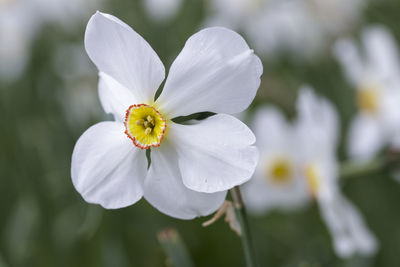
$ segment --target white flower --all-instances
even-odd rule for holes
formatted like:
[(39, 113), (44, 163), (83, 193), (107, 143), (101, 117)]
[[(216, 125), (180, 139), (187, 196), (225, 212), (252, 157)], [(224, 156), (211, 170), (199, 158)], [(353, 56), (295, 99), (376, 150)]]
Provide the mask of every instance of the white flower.
[(51, 22), (52, 23), (56, 22), (58, 26), (68, 27), (77, 25), (77, 23), (82, 23), (86, 16), (98, 8), (102, 0), (70, 0), (66, 1), (62, 0), (0, 0), (0, 41), (0, 78), (0, 82), (7, 83), (14, 82), (20, 77), (29, 61), (31, 46), (43, 23)]
[[(262, 69), (261, 62), (240, 36), (234, 32), (223, 28), (210, 28), (202, 30), (191, 37), (172, 65), (161, 95), (154, 101), (154, 96), (165, 75), (165, 69), (157, 55), (146, 41), (126, 24), (113, 16), (97, 12), (89, 21), (85, 37), (86, 52), (100, 70), (99, 97), (105, 111), (114, 115), (116, 122), (101, 122), (91, 127), (82, 135), (75, 146), (72, 158), (71, 174), (74, 185), (86, 201), (99, 204), (107, 208), (121, 208), (137, 202), (142, 196), (160, 211), (174, 217), (186, 219), (209, 214), (219, 208), (225, 198), (227, 190), (246, 181), (252, 176), (258, 160), (258, 151), (253, 145), (255, 138), (252, 132), (241, 122), (230, 115), (218, 114), (189, 125), (177, 124), (170, 119), (205, 111), (230, 114), (240, 112), (247, 108), (253, 99), (259, 86)], [(144, 148), (151, 148), (151, 163), (149, 169)]]
[(374, 237), (366, 227), (361, 216), (358, 211), (340, 192), (338, 184), (338, 165), (336, 157), (337, 138), (339, 129), (337, 115), (332, 105), (324, 99), (314, 95), (311, 89), (307, 87), (302, 87), (300, 92), (297, 104), (298, 117), (293, 125), (288, 124), (280, 113), (273, 109), (263, 109), (257, 113), (254, 127), (260, 151), (260, 162), (254, 177), (249, 183), (244, 186), (244, 196), (250, 209), (259, 212), (275, 207), (287, 209), (298, 207), (305, 204), (310, 200), (314, 200), (318, 202), (321, 215), (332, 235), (335, 251), (339, 257), (345, 258), (357, 253), (368, 255), (373, 254), (376, 250), (377, 245)]
[(333, 106), (326, 100), (315, 95), (310, 87), (302, 87), (300, 91), (297, 103), (297, 108), (298, 116), (296, 122), (296, 141), (298, 145), (299, 161), (299, 165), (302, 170), (301, 172), (307, 181), (312, 196), (319, 200), (330, 200), (337, 191), (337, 180), (338, 172), (337, 168), (336, 151), (339, 125), (337, 115)]
[(297, 128), (298, 134), (297, 141), (300, 145), (301, 156), (300, 165), (303, 171), (303, 174), (309, 185), (310, 190), (318, 202), (322, 217), (326, 223), (333, 239), (334, 247), (336, 253), (339, 257), (346, 258), (358, 253), (364, 255), (371, 255), (376, 252), (377, 246), (375, 238), (365, 225), (361, 215), (358, 211), (341, 193), (338, 184), (338, 163), (336, 157), (336, 150), (339, 127), (337, 115), (332, 105), (324, 99), (318, 97), (314, 95), (310, 88), (305, 87), (301, 89), (298, 103), (298, 111)]
[(287, 0), (216, 0), (208, 2), (211, 10), (211, 15), (206, 22), (207, 25), (217, 25), (233, 27), (235, 29), (242, 30), (247, 36), (258, 52), (269, 58), (276, 56), (280, 52), (288, 53), (296, 59), (310, 59), (318, 54), (325, 49), (331, 39), (349, 30), (359, 19), (363, 5), (363, 1), (357, 0), (299, 0), (295, 1)]
[[(56, 22), (60, 26), (67, 28), (71, 27), (75, 27), (84, 21), (86, 21), (88, 15), (92, 13), (102, 5), (103, 0), (70, 0), (66, 1), (62, 0), (24, 0), (26, 1), (30, 1), (34, 7), (33, 11), (34, 10), (36, 14), (36, 19), (42, 22)], [(22, 1), (20, 0), (13, 0), (16, 1)]]
[(326, 32), (330, 34), (337, 35), (352, 29), (359, 21), (362, 14), (362, 11), (368, 2), (369, 1), (363, 0), (305, 0), (313, 16), (321, 23), (323, 28)]
[(386, 145), (390, 143), (399, 132), (400, 124), (400, 110), (399, 106), (400, 100), (400, 73), (399, 58), (395, 41), (389, 32), (383, 26), (376, 26), (365, 29), (362, 34), (363, 50), (359, 52), (353, 40), (345, 39), (338, 41), (335, 45), (334, 54), (342, 65), (346, 75), (349, 81), (356, 90), (357, 98), (356, 98), (359, 111), (353, 121), (348, 138), (348, 143), (349, 153), (354, 159), (364, 161), (370, 159)]
[(144, 7), (146, 11), (152, 20), (158, 22), (164, 22), (172, 19), (177, 13), (179, 9), (182, 5), (183, 0), (143, 0)]
[(308, 203), (309, 199), (309, 194), (306, 182), (303, 178), (297, 165), (299, 159), (298, 146), (296, 139), (295, 130), (294, 126), (288, 123), (283, 115), (276, 108), (270, 107), (265, 107), (258, 110), (255, 115), (252, 126), (257, 139), (257, 146), (260, 152), (260, 159), (253, 178), (243, 186), (243, 196), (246, 204), (251, 212), (262, 214), (271, 209), (278, 208), (284, 210), (296, 209)]
[(15, 81), (23, 72), (28, 62), (30, 49), (31, 45), (31, 41), (37, 30), (38, 24), (33, 18), (31, 12), (31, 6), (29, 1), (5, 0), (0, 0), (0, 40), (2, 40), (0, 43), (0, 83), (9, 83)]
[(64, 90), (57, 90), (59, 101), (63, 109), (64, 115), (68, 123), (73, 130), (81, 132), (84, 127), (95, 118), (101, 116), (105, 116), (100, 106), (96, 97), (98, 95), (96, 87), (98, 77), (96, 69), (86, 55), (83, 43), (78, 44), (74, 43), (65, 43), (58, 45), (52, 57), (53, 60), (52, 65), (55, 72), (63, 82)]

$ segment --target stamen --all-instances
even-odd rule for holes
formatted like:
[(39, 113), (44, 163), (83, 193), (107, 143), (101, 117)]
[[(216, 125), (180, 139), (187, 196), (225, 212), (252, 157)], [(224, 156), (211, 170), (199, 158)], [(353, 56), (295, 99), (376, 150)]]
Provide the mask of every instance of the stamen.
[(309, 164), (308, 166), (307, 164), (305, 171), (305, 175), (310, 193), (312, 197), (316, 197), (319, 191), (321, 186), (320, 175), (319, 169), (314, 165), (313, 164)]
[(265, 175), (270, 180), (274, 183), (279, 184), (285, 184), (289, 182), (291, 180), (292, 176), (292, 168), (290, 160), (286, 158), (282, 158), (278, 157), (280, 158), (275, 158), (267, 167)]
[(357, 103), (360, 110), (371, 114), (375, 114), (378, 112), (379, 106), (379, 87), (378, 85), (370, 84), (364, 84), (366, 85), (362, 85), (358, 91), (357, 98)]
[(154, 125), (154, 118), (152, 116), (148, 115), (147, 117), (147, 121), (152, 124), (153, 127)]
[(131, 105), (126, 112), (125, 123), (126, 130), (125, 132), (128, 137), (133, 141), (134, 145), (142, 149), (147, 149), (151, 147), (155, 147), (159, 146), (163, 138), (166, 127), (166, 121), (163, 117), (154, 107), (144, 104)]
[(148, 135), (152, 132), (152, 128), (146, 128), (145, 130), (145, 134)]

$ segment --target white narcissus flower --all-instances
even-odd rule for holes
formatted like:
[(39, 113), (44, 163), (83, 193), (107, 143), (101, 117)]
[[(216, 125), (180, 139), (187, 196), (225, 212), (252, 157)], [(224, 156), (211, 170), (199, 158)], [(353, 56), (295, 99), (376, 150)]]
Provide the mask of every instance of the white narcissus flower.
[(287, 53), (295, 59), (311, 59), (325, 50), (330, 41), (339, 35), (350, 30), (359, 20), (364, 1), (360, 0), (299, 0), (295, 1), (287, 0), (214, 0), (209, 2), (210, 11), (211, 16), (206, 21), (206, 25), (215, 25), (226, 26), (243, 31), (257, 51), (265, 56), (270, 58), (274, 57), (281, 52)]
[(100, 116), (104, 116), (104, 113), (99, 105), (98, 100), (96, 97), (98, 93), (95, 85), (97, 82), (97, 71), (86, 54), (83, 43), (64, 43), (59, 45), (58, 45), (52, 57), (53, 61), (52, 64), (55, 72), (63, 82), (62, 86), (66, 89), (57, 91), (59, 100), (68, 123), (72, 129), (81, 132), (82, 128), (87, 126), (93, 119)]
[(20, 77), (29, 61), (32, 44), (43, 23), (56, 22), (58, 26), (68, 27), (75, 26), (79, 23), (83, 23), (83, 19), (89, 14), (100, 7), (102, 0), (70, 0), (66, 1), (62, 0), (0, 0), (0, 41), (0, 79), (0, 83), (10, 83), (15, 81)]
[(339, 124), (336, 112), (334, 108), (328, 101), (313, 94), (311, 88), (305, 87), (301, 89), (297, 105), (298, 112), (297, 127), (297, 141), (300, 145), (299, 151), (301, 152), (299, 166), (302, 168), (304, 177), (308, 183), (310, 191), (318, 203), (322, 218), (326, 223), (333, 239), (333, 243), (336, 254), (340, 257), (345, 258), (349, 257), (355, 254), (368, 255), (373, 255), (377, 249), (377, 243), (373, 234), (369, 231), (356, 207), (341, 194), (338, 183), (338, 163), (336, 157), (336, 150), (339, 131)]
[(365, 161), (370, 159), (385, 146), (392, 142), (399, 133), (400, 123), (400, 62), (395, 41), (389, 32), (382, 26), (374, 26), (364, 30), (362, 34), (363, 50), (358, 50), (354, 41), (347, 39), (339, 40), (335, 45), (334, 50), (334, 54), (343, 67), (345, 73), (349, 81), (356, 90), (356, 98), (359, 111), (353, 120), (348, 138), (348, 147), (350, 156), (359, 161)]
[[(36, 19), (42, 22), (56, 22), (60, 26), (67, 28), (73, 28), (82, 23), (86, 20), (87, 16), (91, 14), (103, 4), (103, 0), (70, 0), (66, 1), (62, 0), (21, 0), (24, 1), (30, 1), (34, 7), (34, 10), (36, 14)], [(14, 0), (17, 1), (22, 1), (20, 0)]]
[(257, 146), (260, 152), (260, 159), (253, 178), (243, 186), (243, 197), (250, 211), (259, 214), (264, 213), (271, 209), (276, 209), (289, 210), (296, 209), (308, 203), (310, 197), (307, 188), (307, 183), (303, 178), (297, 165), (298, 159), (298, 145), (295, 138), (295, 130), (294, 126), (288, 123), (283, 115), (276, 108), (270, 107), (259, 108), (255, 115), (252, 126), (257, 139)]
[(364, 0), (305, 0), (313, 16), (321, 23), (324, 30), (329, 34), (334, 35), (338, 35), (346, 31), (351, 30), (352, 27), (358, 23), (362, 15), (362, 12), (368, 1)]
[(144, 7), (146, 11), (152, 20), (158, 22), (164, 22), (169, 20), (173, 18), (177, 13), (179, 9), (182, 5), (183, 0), (143, 0)]
[[(99, 94), (104, 110), (114, 115), (115, 121), (99, 123), (89, 128), (79, 139), (74, 149), (71, 170), (73, 184), (86, 201), (100, 204), (106, 208), (120, 208), (133, 204), (143, 197), (161, 212), (177, 218), (188, 219), (212, 213), (223, 203), (227, 190), (250, 179), (258, 162), (258, 150), (254, 147), (255, 137), (245, 124), (228, 114), (238, 113), (247, 108), (253, 99), (259, 86), (262, 72), (262, 63), (239, 34), (224, 28), (209, 28), (196, 33), (186, 42), (185, 46), (172, 65), (160, 96), (155, 100), (154, 96), (165, 75), (165, 69), (157, 55), (146, 41), (130, 27), (114, 16), (97, 12), (89, 21), (85, 36), (85, 45), (87, 53), (100, 71)], [(175, 123), (171, 119), (205, 111), (223, 113), (186, 125)], [(151, 148), (149, 169), (145, 148)]]
[(271, 58), (275, 57), (280, 52), (287, 52), (296, 58), (309, 57), (312, 51), (316, 51), (319, 47), (321, 42), (320, 36), (317, 33), (320, 27), (309, 15), (305, 4), (301, 1), (292, 1), (240, 0), (231, 1), (227, 0), (209, 1), (212, 15), (206, 21), (206, 25), (215, 25), (231, 27), (243, 31), (257, 51), (266, 57)]
[(377, 245), (374, 237), (365, 225), (361, 216), (358, 211), (340, 192), (338, 184), (338, 163), (336, 157), (336, 150), (339, 125), (336, 112), (331, 104), (324, 99), (315, 96), (310, 88), (305, 87), (300, 89), (297, 105), (298, 117), (293, 125), (288, 124), (280, 113), (274, 109), (262, 109), (256, 115), (254, 128), (260, 153), (260, 161), (254, 178), (247, 183), (243, 189), (244, 197), (250, 209), (259, 213), (274, 208), (292, 209), (301, 206), (314, 199), (318, 202), (322, 217), (332, 235), (335, 251), (339, 257), (346, 258), (356, 253), (371, 255), (376, 251)]
[(37, 30), (38, 24), (31, 14), (32, 4), (27, 0), (0, 0), (0, 40), (2, 40), (0, 43), (0, 83), (9, 83), (15, 81), (23, 72), (28, 62), (30, 49), (31, 45), (31, 41)]
[(316, 96), (310, 87), (304, 86), (300, 90), (297, 102), (297, 118), (295, 123), (296, 139), (299, 160), (298, 165), (301, 169), (301, 172), (308, 184), (311, 196), (319, 200), (328, 200), (332, 199), (338, 189), (337, 178), (338, 175), (336, 155), (337, 142), (339, 129), (337, 114), (334, 108), (326, 99)]

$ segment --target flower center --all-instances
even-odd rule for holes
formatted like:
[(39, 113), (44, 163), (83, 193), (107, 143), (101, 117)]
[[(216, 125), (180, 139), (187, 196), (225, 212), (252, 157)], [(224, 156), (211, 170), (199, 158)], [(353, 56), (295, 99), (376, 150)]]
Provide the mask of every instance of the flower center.
[(316, 197), (321, 185), (320, 182), (320, 172), (316, 165), (310, 164), (308, 164), (305, 169), (305, 176), (307, 183), (309, 191), (312, 197)]
[(151, 147), (158, 147), (160, 144), (164, 135), (166, 127), (166, 121), (163, 117), (154, 107), (144, 104), (140, 104), (136, 105), (132, 105), (126, 110), (125, 125), (126, 130), (125, 132), (129, 138), (133, 141), (134, 145), (142, 149), (147, 149)]
[(274, 183), (279, 184), (284, 184), (290, 181), (292, 176), (292, 168), (290, 162), (286, 159), (279, 158), (274, 160), (273, 161), (268, 167), (266, 172), (266, 176)]
[(360, 110), (371, 114), (376, 114), (378, 111), (379, 105), (379, 101), (378, 86), (374, 85), (364, 85), (358, 90), (357, 97), (357, 104)]

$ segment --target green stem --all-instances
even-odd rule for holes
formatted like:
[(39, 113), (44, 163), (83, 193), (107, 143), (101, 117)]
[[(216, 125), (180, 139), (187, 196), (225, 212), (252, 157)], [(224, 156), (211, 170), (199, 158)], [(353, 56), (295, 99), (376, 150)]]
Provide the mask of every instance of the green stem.
[(377, 174), (384, 171), (395, 171), (400, 169), (400, 151), (395, 149), (389, 149), (379, 157), (373, 159), (365, 162), (359, 162), (353, 161), (345, 162), (341, 163), (340, 168), (340, 178), (345, 178), (358, 177)]
[(157, 237), (165, 252), (171, 265), (177, 267), (193, 267), (194, 265), (187, 248), (186, 247), (177, 230), (170, 228), (160, 231), (157, 236)]
[(234, 209), (240, 224), (241, 228), (241, 236), (242, 244), (244, 251), (246, 263), (247, 267), (253, 267), (257, 266), (256, 264), (254, 251), (252, 241), (250, 230), (247, 217), (245, 207), (241, 195), (240, 190), (238, 186), (237, 186), (230, 190), (232, 196)]
[(357, 162), (345, 162), (340, 165), (340, 178), (347, 178), (363, 176), (378, 173), (383, 169), (385, 169), (387, 165), (387, 160), (383, 158), (378, 158), (365, 162), (361, 163)]
[(387, 170), (394, 168), (400, 162), (398, 158), (391, 156), (383, 156), (371, 160), (366, 162), (343, 162), (340, 166), (340, 178), (344, 179), (345, 178), (359, 177), (369, 175), (373, 175), (381, 172)]

